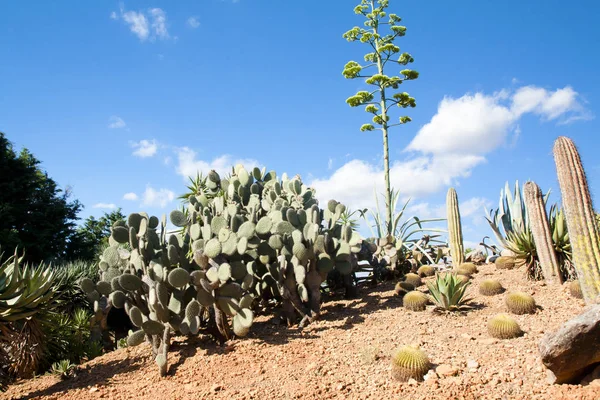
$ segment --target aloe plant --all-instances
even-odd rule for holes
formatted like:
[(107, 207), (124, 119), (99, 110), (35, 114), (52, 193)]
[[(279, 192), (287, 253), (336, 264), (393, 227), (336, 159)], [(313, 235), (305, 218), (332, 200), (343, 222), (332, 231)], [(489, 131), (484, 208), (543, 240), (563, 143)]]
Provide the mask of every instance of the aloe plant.
[(438, 309), (449, 311), (458, 311), (465, 308), (467, 304), (471, 299), (466, 297), (466, 289), (469, 285), (471, 281), (463, 281), (454, 274), (452, 273), (446, 273), (444, 274), (436, 274), (436, 279), (427, 283), (428, 288), (433, 301)]

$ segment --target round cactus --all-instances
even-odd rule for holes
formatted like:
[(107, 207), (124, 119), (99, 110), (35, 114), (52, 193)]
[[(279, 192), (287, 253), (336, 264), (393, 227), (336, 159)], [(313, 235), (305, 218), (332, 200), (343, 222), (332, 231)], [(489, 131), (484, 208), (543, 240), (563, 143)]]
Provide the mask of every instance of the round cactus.
[(187, 219), (184, 213), (178, 210), (173, 210), (169, 215), (171, 223), (177, 227), (182, 227), (186, 226), (187, 222)]
[(417, 274), (421, 277), (429, 277), (435, 275), (435, 267), (428, 265), (423, 265), (417, 270)]
[(575, 280), (568, 283), (568, 288), (570, 293), (574, 298), (583, 299), (583, 294), (578, 280)]
[(206, 256), (210, 258), (214, 258), (218, 256), (221, 252), (222, 250), (222, 246), (218, 239), (214, 238), (208, 241), (205, 245), (204, 252)]
[(509, 312), (519, 315), (524, 314), (530, 314), (534, 313), (537, 307), (536, 303), (533, 297), (527, 293), (521, 292), (513, 292), (508, 294), (506, 298), (505, 303)]
[(404, 282), (411, 284), (416, 288), (417, 287), (422, 285), (422, 281), (418, 274), (411, 273), (407, 273), (404, 278)]
[(419, 291), (414, 290), (407, 293), (403, 298), (403, 306), (408, 309), (412, 311), (424, 311), (429, 300), (427, 296), (423, 293)]
[(426, 354), (418, 348), (410, 346), (403, 346), (394, 353), (392, 357), (392, 374), (394, 378), (400, 381), (407, 381), (411, 378), (420, 381), (431, 367), (431, 364)]
[(464, 269), (461, 267), (459, 267), (454, 270), (454, 272), (458, 275), (460, 275), (465, 276), (469, 278), (471, 277), (473, 273), (468, 269)]
[(119, 290), (116, 290), (110, 294), (109, 298), (113, 306), (120, 309), (123, 308), (127, 299), (125, 293)]
[(498, 269), (512, 269), (516, 267), (517, 261), (515, 257), (507, 256), (501, 256), (496, 259), (494, 263)]
[(488, 325), (488, 333), (493, 337), (501, 339), (509, 339), (518, 337), (522, 335), (523, 333), (518, 323), (514, 319), (509, 316), (505, 314), (498, 314), (489, 320)]
[(463, 263), (458, 266), (458, 269), (468, 271), (470, 275), (476, 274), (478, 271), (477, 267), (474, 263), (466, 262), (468, 263)]
[(128, 314), (132, 323), (137, 327), (141, 327), (143, 323), (143, 318), (141, 310), (136, 306), (134, 306), (129, 309)]
[(459, 280), (464, 283), (468, 282), (470, 279), (470, 277), (466, 275), (462, 274), (458, 274), (456, 275)]
[(395, 287), (395, 291), (396, 295), (400, 296), (404, 296), (407, 292), (414, 291), (415, 289), (414, 285), (411, 284), (406, 282), (398, 282)]
[(485, 296), (491, 296), (503, 293), (505, 289), (498, 280), (488, 279), (481, 282), (479, 286), (479, 293)]

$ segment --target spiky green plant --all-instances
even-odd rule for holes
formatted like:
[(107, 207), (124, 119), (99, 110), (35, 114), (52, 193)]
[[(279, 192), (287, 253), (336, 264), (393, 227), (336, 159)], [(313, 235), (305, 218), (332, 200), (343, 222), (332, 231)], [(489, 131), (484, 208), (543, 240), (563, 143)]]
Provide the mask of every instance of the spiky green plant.
[(65, 379), (69, 378), (72, 372), (77, 366), (67, 359), (65, 359), (60, 361), (53, 363), (51, 368), (53, 374), (58, 375), (61, 379)]
[(467, 281), (463, 281), (456, 275), (452, 273), (446, 273), (442, 274), (437, 274), (436, 279), (426, 283), (433, 301), (438, 309), (449, 311), (458, 311), (466, 308), (467, 304), (471, 299), (466, 296), (466, 289), (471, 283)]
[(423, 380), (424, 375), (426, 374), (431, 367), (431, 363), (425, 353), (417, 347), (409, 346), (404, 346), (395, 351), (395, 352), (392, 356), (392, 373), (395, 379), (402, 381), (407, 381), (412, 378), (418, 381)]
[(490, 319), (488, 323), (488, 332), (492, 337), (502, 339), (509, 339), (518, 337), (522, 335), (523, 333), (518, 323), (511, 317), (505, 314), (498, 314)]
[(508, 311), (518, 315), (535, 313), (537, 306), (534, 298), (530, 295), (526, 293), (519, 291), (509, 293), (506, 297), (505, 302)]
[(565, 214), (563, 209), (555, 204), (551, 206), (548, 218), (554, 246), (563, 281), (568, 281), (577, 279), (577, 275), (572, 260), (572, 251)]
[(365, 220), (371, 231), (373, 237), (377, 238), (376, 242), (378, 259), (388, 270), (397, 271), (399, 265), (407, 259), (417, 250), (428, 259), (432, 265), (436, 262), (423, 247), (425, 240), (417, 235), (424, 235), (429, 243), (441, 243), (437, 235), (431, 235), (431, 233), (445, 232), (441, 229), (425, 227), (425, 224), (446, 220), (441, 218), (425, 219), (419, 219), (416, 215), (403, 220), (405, 213), (410, 202), (409, 198), (398, 211), (399, 192), (392, 189), (390, 206), (393, 211), (391, 221), (387, 222), (380, 210), (379, 199), (375, 191), (375, 210), (360, 210), (361, 217)]

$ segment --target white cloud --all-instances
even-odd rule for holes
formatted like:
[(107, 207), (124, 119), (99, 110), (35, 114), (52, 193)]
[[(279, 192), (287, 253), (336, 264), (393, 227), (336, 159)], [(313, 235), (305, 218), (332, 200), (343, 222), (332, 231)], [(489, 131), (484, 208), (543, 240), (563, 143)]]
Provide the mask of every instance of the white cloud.
[(167, 29), (166, 22), (166, 13), (162, 9), (158, 8), (152, 8), (149, 12), (152, 19), (152, 27), (156, 36), (162, 39), (167, 39), (170, 37)]
[(483, 93), (467, 94), (457, 99), (446, 97), (442, 100), (434, 117), (421, 128), (407, 149), (432, 154), (452, 153), (457, 154), (472, 154), (483, 155), (495, 149), (504, 143), (508, 134), (523, 115), (530, 113), (540, 116), (544, 120), (554, 120), (561, 117), (563, 123), (589, 118), (589, 114), (578, 101), (579, 94), (568, 86), (564, 88), (551, 91), (533, 86), (524, 86), (511, 93), (506, 89), (488, 96)]
[(164, 188), (157, 190), (151, 187), (152, 186), (147, 186), (145, 191), (142, 196), (142, 202), (141, 206), (156, 207), (164, 208), (176, 198), (174, 192)]
[(141, 12), (130, 11), (124, 12), (122, 10), (121, 15), (122, 18), (129, 27), (132, 33), (134, 33), (141, 41), (145, 41), (149, 36), (150, 31), (149, 29), (148, 20), (145, 15)]
[(189, 18), (188, 18), (187, 22), (188, 26), (189, 26), (194, 29), (198, 28), (200, 25), (200, 23), (197, 16), (193, 16)]
[(116, 205), (112, 203), (97, 203), (92, 206), (92, 208), (103, 209), (115, 209), (116, 207)]
[(150, 157), (154, 156), (157, 153), (158, 147), (156, 140), (142, 140), (138, 142), (132, 142), (131, 147), (135, 149), (132, 155), (143, 158)]
[(109, 119), (109, 123), (108, 128), (113, 129), (117, 129), (124, 128), (127, 126), (126, 125), (125, 121), (121, 118), (117, 116), (111, 116)]
[[(413, 152), (408, 158), (393, 162), (390, 167), (390, 178), (392, 187), (399, 189), (403, 197), (419, 197), (437, 192), (457, 183), (458, 178), (469, 177), (473, 168), (487, 161), (485, 156), (506, 143), (510, 132), (515, 132), (514, 141), (521, 132), (518, 123), (521, 117), (528, 113), (539, 116), (544, 120), (559, 120), (570, 121), (583, 118), (586, 112), (578, 101), (578, 94), (570, 87), (549, 91), (531, 86), (525, 86), (513, 92), (505, 89), (487, 96), (483, 93), (467, 94), (457, 99), (446, 97), (440, 103), (436, 114), (418, 132), (405, 151)], [(314, 180), (310, 184), (317, 189), (317, 196), (321, 202), (334, 198), (354, 209), (368, 207), (374, 205), (374, 188), (376, 184), (378, 193), (383, 192), (383, 169), (380, 163), (376, 165), (363, 160), (353, 159), (334, 171), (329, 177)], [(481, 206), (481, 201), (473, 200), (467, 206)]]
[(130, 192), (128, 193), (126, 193), (123, 197), (124, 200), (134, 201), (138, 199), (138, 197), (136, 193)]
[(183, 176), (184, 178), (193, 177), (198, 173), (202, 173), (205, 175), (211, 170), (216, 170), (220, 175), (232, 172), (231, 171), (231, 167), (237, 164), (243, 164), (246, 169), (249, 170), (261, 164), (257, 161), (252, 159), (235, 159), (229, 155), (223, 155), (216, 158), (211, 161), (199, 160), (196, 159), (196, 152), (187, 147), (183, 147), (176, 150), (177, 156), (177, 173)]
[(157, 38), (165, 40), (171, 37), (168, 31), (166, 12), (160, 8), (150, 8), (147, 12), (141, 11), (125, 11), (123, 6), (120, 7), (120, 15), (113, 11), (109, 17), (114, 20), (122, 19), (129, 28), (131, 32), (135, 34), (141, 41), (145, 41), (149, 39), (152, 41)]
[(474, 197), (464, 201), (459, 201), (459, 203), (461, 218), (464, 217), (482, 216), (485, 215), (485, 210), (491, 206), (492, 202), (487, 199), (479, 197)]

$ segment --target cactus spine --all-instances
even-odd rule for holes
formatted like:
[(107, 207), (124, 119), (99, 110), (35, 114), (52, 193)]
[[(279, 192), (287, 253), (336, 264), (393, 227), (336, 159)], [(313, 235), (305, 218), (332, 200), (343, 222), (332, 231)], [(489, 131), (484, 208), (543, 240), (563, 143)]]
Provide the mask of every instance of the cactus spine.
[(453, 187), (448, 190), (446, 203), (447, 207), (448, 231), (451, 254), (453, 265), (457, 266), (464, 263), (464, 252), (462, 231), (457, 193)]
[(574, 264), (586, 304), (596, 303), (600, 294), (600, 236), (595, 220), (595, 216), (585, 174), (579, 154), (571, 139), (564, 137), (559, 137), (556, 141), (554, 147), (554, 155), (562, 197), (572, 249)]
[(548, 283), (554, 284), (558, 284), (562, 283), (562, 279), (549, 225), (542, 193), (538, 185), (534, 182), (527, 182), (524, 186), (524, 194), (526, 207), (535, 244), (536, 251), (541, 267), (544, 278)]

